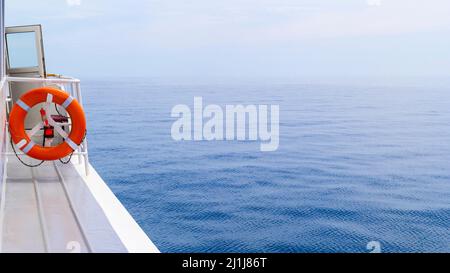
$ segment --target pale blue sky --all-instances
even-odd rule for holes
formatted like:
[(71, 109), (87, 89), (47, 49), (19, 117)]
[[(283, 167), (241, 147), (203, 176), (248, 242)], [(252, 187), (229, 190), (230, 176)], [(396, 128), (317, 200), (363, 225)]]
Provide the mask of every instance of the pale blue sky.
[(195, 78), (212, 77), (320, 77), (450, 76), (450, 1), (446, 0), (215, 0), (129, 0), (125, 1), (105, 0), (6, 0), (7, 9), (6, 20), (8, 25), (34, 24), (41, 23), (44, 29), (45, 46), (49, 72), (70, 74), (78, 77), (123, 75), (128, 76), (189, 77)]

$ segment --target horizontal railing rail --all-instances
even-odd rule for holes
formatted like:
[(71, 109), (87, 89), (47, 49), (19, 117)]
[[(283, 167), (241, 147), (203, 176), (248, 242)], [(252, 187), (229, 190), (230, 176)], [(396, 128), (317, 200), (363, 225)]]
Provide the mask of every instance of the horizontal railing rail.
[(21, 82), (40, 83), (52, 83), (56, 84), (73, 83), (80, 83), (80, 80), (78, 79), (68, 77), (48, 78), (42, 78), (22, 77), (17, 77), (7, 76), (6, 79), (7, 82)]

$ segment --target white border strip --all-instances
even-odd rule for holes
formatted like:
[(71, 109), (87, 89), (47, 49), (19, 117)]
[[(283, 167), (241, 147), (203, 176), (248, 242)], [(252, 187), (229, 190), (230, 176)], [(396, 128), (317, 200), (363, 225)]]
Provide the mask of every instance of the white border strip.
[(147, 235), (137, 223), (107, 185), (90, 164), (89, 165), (91, 172), (88, 177), (84, 173), (83, 164), (73, 164), (79, 175), (82, 177), (85, 184), (89, 189), (91, 193), (97, 201), (99, 205), (103, 210), (107, 219), (124, 245), (130, 253), (160, 253), (158, 249)]

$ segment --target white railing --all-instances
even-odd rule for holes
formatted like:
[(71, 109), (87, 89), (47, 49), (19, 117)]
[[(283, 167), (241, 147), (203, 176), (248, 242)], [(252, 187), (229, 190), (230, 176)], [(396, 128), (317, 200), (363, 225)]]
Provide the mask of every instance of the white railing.
[[(33, 83), (40, 84), (43, 86), (53, 85), (57, 85), (62, 90), (68, 93), (73, 97), (83, 106), (83, 102), (81, 92), (80, 84), (80, 80), (73, 78), (66, 77), (44, 78), (36, 78), (14, 77), (6, 77), (6, 83)], [(78, 164), (85, 164), (85, 171), (86, 175), (89, 175), (89, 162), (87, 141), (86, 137), (77, 150), (73, 152), (73, 155), (78, 156)], [(5, 88), (9, 91), (6, 98), (7, 106), (12, 99), (10, 92), (10, 88)], [(18, 155), (22, 155), (24, 153), (18, 153)], [(8, 84), (5, 85), (8, 86)]]
[[(0, 154), (1, 161), (3, 165), (1, 166), (2, 172), (0, 175), (0, 235), (3, 234), (3, 222), (4, 212), (3, 214), (5, 203), (6, 190), (7, 164), (6, 155)], [(1, 77), (3, 75), (0, 75), (0, 98), (4, 100), (6, 97), (6, 93), (7, 85), (5, 79)], [(0, 150), (2, 153), (6, 151), (7, 141), (6, 143), (6, 138), (0, 138)], [(6, 111), (5, 109), (6, 105), (0, 105), (0, 119), (5, 120)], [(0, 124), (0, 134), (5, 134), (5, 128), (6, 124)], [(0, 253), (2, 249), (2, 241), (0, 238)]]

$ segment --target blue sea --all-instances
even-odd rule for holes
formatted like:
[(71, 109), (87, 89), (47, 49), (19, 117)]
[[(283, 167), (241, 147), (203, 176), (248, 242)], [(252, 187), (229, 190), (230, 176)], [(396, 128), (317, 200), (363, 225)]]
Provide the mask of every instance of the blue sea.
[[(82, 86), (88, 121), (88, 134), (91, 162), (137, 221), (162, 252), (368, 252), (367, 244), (374, 241), (381, 246), (381, 252), (450, 252), (450, 85), (354, 84), (292, 83), (257, 81), (228, 81), (213, 83), (179, 83), (150, 79), (86, 80)], [(170, 134), (172, 124), (176, 119), (170, 116), (171, 108), (177, 104), (193, 105), (193, 96), (203, 96), (203, 104), (280, 104), (280, 146), (276, 152), (260, 152), (260, 142), (244, 141), (173, 141)]]

